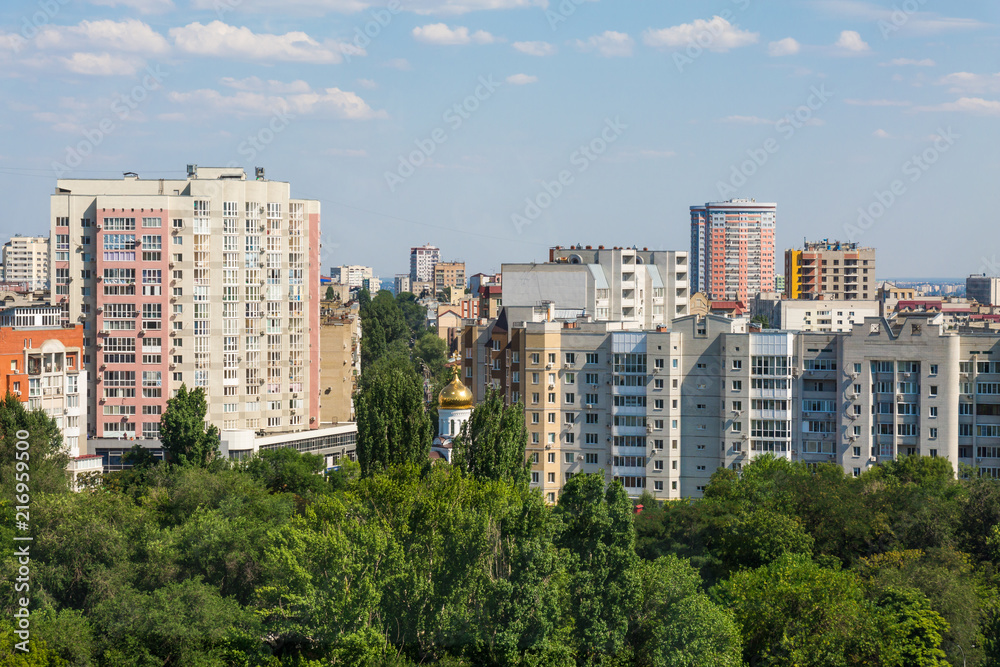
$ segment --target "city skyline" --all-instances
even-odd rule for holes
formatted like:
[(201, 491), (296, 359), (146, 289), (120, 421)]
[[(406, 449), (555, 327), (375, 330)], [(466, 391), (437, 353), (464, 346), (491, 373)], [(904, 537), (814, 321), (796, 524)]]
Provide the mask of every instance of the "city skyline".
[[(778, 202), (780, 209), (776, 248), (796, 247), (801, 236), (858, 241), (881, 249), (883, 274), (967, 275), (989, 266), (1000, 251), (991, 243), (967, 243), (990, 229), (976, 202), (997, 167), (996, 157), (976, 148), (997, 137), (998, 77), (977, 55), (996, 45), (996, 7), (977, 1), (952, 9), (834, 0), (761, 4), (730, 0), (710, 9), (642, 3), (625, 10), (609, 0), (559, 3), (538, 0), (309, 1), (284, 3), (281, 17), (266, 16), (264, 3), (246, 0), (142, 0), (70, 3), (10, 3), (1, 10), (0, 57), (10, 93), (0, 123), (10, 136), (0, 153), (3, 195), (11, 203), (0, 233), (44, 233), (47, 199), (57, 178), (114, 178), (133, 170), (144, 179), (185, 177), (180, 165), (267, 167), (269, 178), (300, 184), (302, 196), (319, 200), (326, 210), (322, 265), (364, 264), (384, 276), (402, 272), (406, 249), (431, 241), (475, 271), (495, 272), (505, 260), (541, 259), (550, 245), (578, 243), (687, 249), (689, 206), (736, 197)], [(963, 234), (943, 233), (957, 223)]]

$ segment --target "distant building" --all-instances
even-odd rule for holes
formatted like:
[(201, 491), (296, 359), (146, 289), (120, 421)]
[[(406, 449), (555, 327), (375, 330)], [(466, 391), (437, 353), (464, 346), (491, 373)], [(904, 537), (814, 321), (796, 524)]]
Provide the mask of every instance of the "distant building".
[(409, 274), (397, 274), (394, 278), (394, 282), (395, 294), (400, 294), (406, 292), (411, 292), (411, 280)]
[(361, 371), (360, 360), (360, 349), (362, 333), (359, 314), (359, 305), (355, 302), (348, 306), (338, 306), (325, 301), (321, 304), (320, 323), (320, 374), (319, 393), (321, 425), (355, 421), (353, 398)]
[[(669, 324), (670, 320), (688, 314), (688, 254), (683, 251), (665, 251), (631, 248), (578, 246), (565, 248), (560, 246), (550, 249), (549, 262), (541, 264), (504, 264), (502, 268), (503, 304), (506, 308), (528, 312), (536, 308), (552, 309), (555, 319), (586, 318), (596, 321), (624, 321), (647, 327)], [(525, 317), (522, 313), (512, 313), (512, 317)]]
[[(29, 290), (39, 290), (49, 288), (49, 270), (50, 241), (48, 237), (16, 235), (3, 246), (0, 270), (0, 280), (6, 283), (26, 283)], [(70, 251), (68, 234), (60, 234), (56, 236), (57, 242), (57, 255), (68, 261)]]
[(1000, 305), (1000, 277), (989, 277), (984, 274), (982, 275), (970, 275), (966, 280), (966, 297), (969, 299), (985, 305)]
[(879, 304), (876, 300), (863, 301), (853, 300), (833, 300), (783, 299), (779, 293), (761, 293), (751, 303), (751, 315), (764, 317), (767, 321), (769, 328), (791, 331), (812, 332), (850, 332), (855, 324), (863, 323), (865, 318), (878, 317), (880, 313)]
[(746, 302), (758, 293), (774, 291), (776, 203), (759, 203), (752, 199), (735, 199), (723, 202), (712, 202), (690, 207), (691, 225), (691, 289), (704, 292), (711, 300), (740, 300)]
[(434, 246), (428, 244), (424, 246), (411, 248), (410, 255), (410, 277), (411, 281), (430, 282), (434, 282), (434, 267), (440, 260), (440, 249)]
[(465, 293), (466, 285), (465, 262), (438, 262), (434, 267), (434, 277), (435, 291), (440, 292), (446, 288), (450, 288), (452, 298), (455, 299)]
[(330, 272), (330, 278), (334, 283), (343, 284), (358, 288), (363, 287), (364, 280), (373, 278), (373, 270), (371, 267), (356, 265), (348, 265), (350, 266), (331, 267)]
[(821, 242), (806, 242), (802, 250), (790, 249), (785, 251), (785, 292), (790, 299), (813, 299), (824, 297), (834, 300), (855, 300), (868, 301), (876, 299), (876, 249), (862, 247), (857, 243), (846, 243), (825, 240)]

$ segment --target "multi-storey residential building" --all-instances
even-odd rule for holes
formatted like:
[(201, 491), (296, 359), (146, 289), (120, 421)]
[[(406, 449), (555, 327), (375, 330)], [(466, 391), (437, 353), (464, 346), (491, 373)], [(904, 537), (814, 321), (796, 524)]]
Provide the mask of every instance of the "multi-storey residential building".
[(349, 265), (347, 266), (331, 267), (330, 272), (330, 278), (335, 283), (348, 285), (351, 287), (359, 288), (363, 287), (365, 279), (370, 279), (374, 277), (373, 270), (371, 267), (356, 265)]
[(552, 305), (557, 317), (628, 322), (646, 328), (669, 324), (671, 320), (688, 314), (688, 254), (682, 251), (651, 251), (647, 248), (611, 248), (584, 246), (564, 248), (558, 246), (550, 250), (548, 263), (541, 264), (502, 264), (503, 306), (519, 311), (513, 318), (531, 319), (528, 314), (535, 308)]
[(490, 386), (501, 388), (509, 402), (524, 402), (533, 484), (554, 502), (567, 478), (579, 472), (603, 472), (608, 480), (620, 479), (633, 497), (646, 490), (661, 498), (699, 496), (718, 467), (737, 469), (763, 453), (810, 463), (834, 462), (854, 476), (878, 463), (908, 454), (947, 457), (956, 468), (961, 464), (979, 465), (984, 474), (1000, 478), (1000, 363), (989, 360), (1000, 353), (1000, 332), (960, 335), (926, 317), (887, 319), (870, 317), (843, 333), (744, 330), (727, 318), (715, 316), (678, 318), (670, 329), (630, 330), (626, 324), (564, 321), (508, 321), (506, 308), (495, 322), (465, 329), (462, 348), (464, 378), (478, 402)]
[(980, 304), (987, 305), (1000, 305), (1000, 278), (996, 277), (989, 277), (984, 274), (982, 275), (970, 275), (966, 280), (966, 297), (970, 300), (974, 300)]
[(427, 243), (425, 246), (411, 248), (410, 255), (410, 278), (411, 282), (434, 282), (434, 267), (440, 260), (440, 249)]
[(353, 398), (361, 371), (360, 360), (360, 344), (362, 332), (357, 301), (343, 307), (325, 301), (321, 306), (320, 336), (320, 420), (322, 424), (353, 422), (355, 416)]
[(825, 240), (821, 242), (806, 242), (802, 250), (790, 249), (785, 251), (785, 292), (790, 299), (806, 299), (827, 298), (833, 300), (875, 300), (877, 295), (876, 270), (876, 249), (862, 247), (857, 243), (847, 243)]
[(774, 291), (774, 280), (776, 203), (759, 203), (752, 199), (735, 199), (690, 207), (691, 223), (691, 262), (692, 288), (705, 293), (713, 300), (736, 300), (747, 302), (757, 293)]
[(409, 274), (397, 274), (394, 278), (394, 293), (398, 295), (398, 294), (406, 292), (411, 292), (411, 280)]
[(318, 427), (319, 415), (319, 364), (311, 350), (319, 350), (319, 202), (291, 198), (289, 183), (265, 180), (261, 169), (253, 181), (240, 168), (201, 168), (191, 165), (186, 180), (143, 180), (131, 173), (121, 180), (60, 179), (51, 201), (52, 237), (68, 236), (71, 250), (67, 259), (54, 245), (51, 263), (56, 274), (53, 302), (61, 307), (62, 322), (84, 322), (84, 365), (91, 369), (88, 409), (97, 438), (135, 437), (151, 448), (158, 448), (159, 417), (167, 401), (182, 384), (207, 391), (209, 421), (225, 430), (244, 429), (274, 433)]
[[(0, 267), (0, 280), (7, 283), (26, 283), (30, 291), (49, 288), (50, 273), (49, 268), (50, 240), (46, 237), (31, 237), (16, 235), (2, 247), (2, 267)], [(57, 255), (67, 258), (70, 251), (68, 236), (58, 235), (54, 237), (57, 248)]]
[(453, 301), (454, 302), (464, 294), (466, 287), (465, 262), (438, 262), (434, 267), (434, 276), (435, 290), (440, 293), (446, 288), (450, 288)]
[(751, 303), (751, 316), (756, 317), (765, 317), (770, 328), (798, 331), (843, 332), (851, 331), (854, 324), (863, 322), (867, 317), (877, 317), (881, 314), (879, 302), (874, 300), (863, 301), (857, 300), (826, 300), (785, 299), (779, 293), (762, 293), (757, 295)]
[(29, 410), (42, 409), (55, 420), (63, 435), (63, 441), (71, 458), (88, 454), (86, 443), (88, 423), (85, 401), (87, 382), (87, 372), (82, 365), (83, 351), (83, 325), (63, 326), (60, 321), (61, 309), (51, 306), (24, 306), (10, 308), (0, 311), (0, 384), (5, 394), (14, 394)]

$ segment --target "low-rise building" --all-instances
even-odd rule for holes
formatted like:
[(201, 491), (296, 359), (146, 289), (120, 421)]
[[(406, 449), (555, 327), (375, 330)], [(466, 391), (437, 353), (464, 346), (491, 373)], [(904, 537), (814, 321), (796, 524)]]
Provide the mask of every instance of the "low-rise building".
[(870, 317), (879, 317), (880, 307), (877, 301), (810, 299), (787, 299), (776, 293), (761, 293), (752, 302), (751, 311), (752, 316), (765, 318), (770, 328), (794, 331), (841, 332), (850, 331), (854, 325)]

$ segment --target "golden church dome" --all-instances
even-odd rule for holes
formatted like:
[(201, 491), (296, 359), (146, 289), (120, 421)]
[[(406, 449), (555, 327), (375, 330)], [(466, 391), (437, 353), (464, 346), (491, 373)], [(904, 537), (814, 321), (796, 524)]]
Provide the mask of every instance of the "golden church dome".
[(471, 409), (473, 406), (473, 396), (471, 390), (464, 385), (457, 375), (439, 394), (439, 408), (444, 409)]

